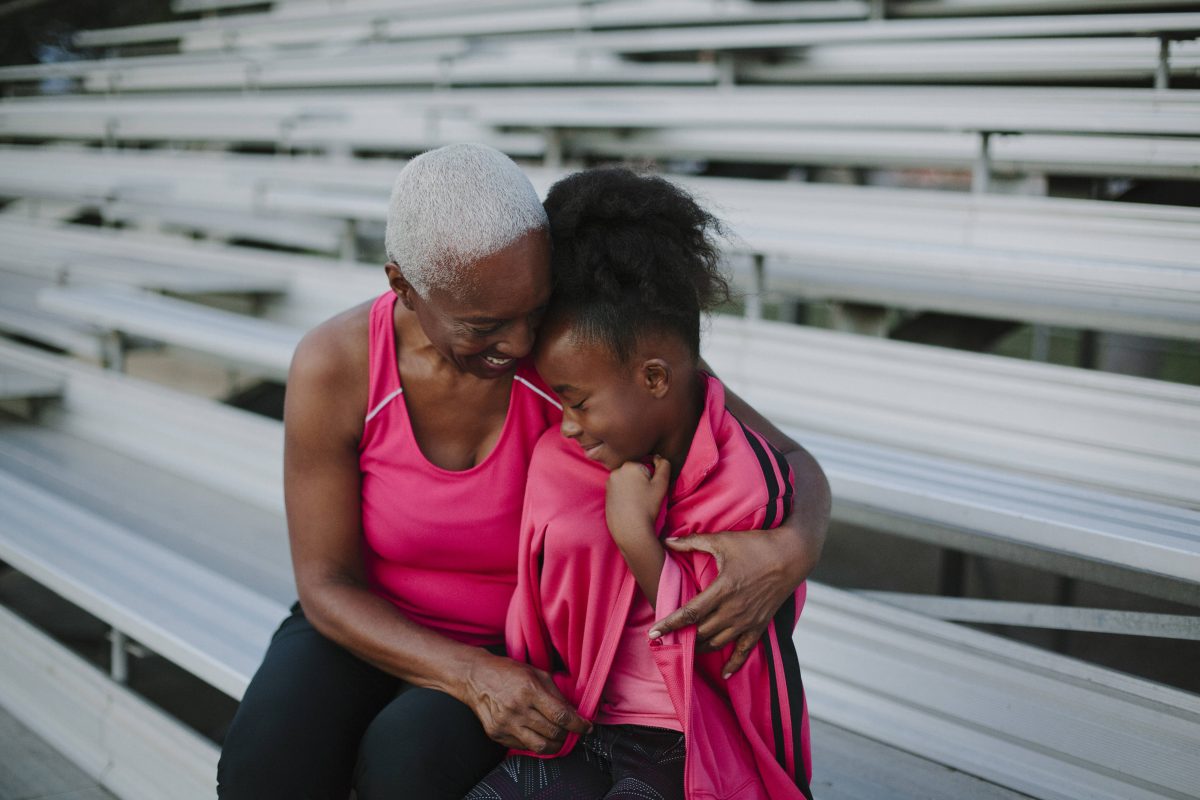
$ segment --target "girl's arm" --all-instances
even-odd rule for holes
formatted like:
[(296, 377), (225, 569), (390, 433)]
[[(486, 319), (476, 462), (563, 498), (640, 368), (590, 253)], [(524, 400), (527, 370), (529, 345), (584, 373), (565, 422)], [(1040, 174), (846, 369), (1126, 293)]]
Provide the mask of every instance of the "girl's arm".
[(657, 537), (656, 522), (670, 481), (670, 465), (665, 458), (655, 455), (653, 475), (645, 465), (629, 461), (610, 474), (606, 490), (606, 519), (610, 533), (626, 561), (639, 587), (653, 608), (656, 604), (659, 581), (665, 559), (665, 552)]

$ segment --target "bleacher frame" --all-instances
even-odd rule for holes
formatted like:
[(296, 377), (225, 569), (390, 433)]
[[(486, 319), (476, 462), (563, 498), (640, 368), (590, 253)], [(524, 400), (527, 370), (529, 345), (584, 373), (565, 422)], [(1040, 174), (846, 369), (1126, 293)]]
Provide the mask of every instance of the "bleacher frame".
[[(993, 194), (1012, 175), (1040, 181), (1200, 180), (1200, 91), (1190, 88), (1200, 74), (1200, 13), (1182, 0), (829, 0), (767, 4), (733, 0), (439, 0), (174, 0), (175, 11), (202, 18), (83, 33), (76, 39), (104, 56), (67, 64), (0, 68), (0, 84), (17, 93), (67, 79), (69, 94), (0, 101), (0, 142), (36, 142), (0, 150), (0, 196), (16, 199), (0, 217), (1, 328), (119, 367), (127, 343), (156, 343), (280, 381), (301, 328), (386, 288), (380, 270), (357, 264), (359, 238), (382, 222), (394, 159), (362, 164), (361, 155), (405, 156), (463, 138), (488, 142), (527, 161), (539, 192), (566, 169), (603, 160), (649, 158), (685, 173), (710, 168), (824, 176), (832, 168), (869, 183), (872, 170), (945, 170), (971, 194), (672, 175), (732, 223), (726, 253), (744, 290), (747, 319), (715, 319), (704, 352), (722, 378), (819, 457), (834, 485), (834, 520), (962, 552), (1200, 608), (1199, 389), (763, 322), (767, 303), (801, 300), (939, 312), (1147, 336), (1200, 340), (1197, 210)], [(210, 795), (217, 749), (122, 687), (130, 639), (237, 698), (292, 595), (286, 562), (263, 555), (282, 545), (281, 424), (125, 376), (0, 341), (0, 406), (21, 416), (0, 415), (0, 558), (112, 626), (111, 680), (0, 608), (0, 700), (124, 799)], [(1200, 698), (953, 623), (996, 624), (1197, 640), (1200, 616), (813, 587), (797, 638), (814, 718), (1033, 797), (1180, 798), (1200, 786)], [(226, 570), (221, 547), (153, 531), (162, 509), (122, 512), (117, 474), (97, 481), (101, 450), (163, 489), (192, 520), (221, 498), (245, 506), (271, 541)], [(202, 304), (217, 294), (244, 297), (257, 318)], [(294, 251), (272, 252), (222, 242), (244, 238)], [(60, 223), (98, 214), (106, 229)], [(148, 44), (173, 55), (126, 55)], [(78, 529), (96, 534), (73, 549)], [(922, 399), (948, 407), (932, 416)]]

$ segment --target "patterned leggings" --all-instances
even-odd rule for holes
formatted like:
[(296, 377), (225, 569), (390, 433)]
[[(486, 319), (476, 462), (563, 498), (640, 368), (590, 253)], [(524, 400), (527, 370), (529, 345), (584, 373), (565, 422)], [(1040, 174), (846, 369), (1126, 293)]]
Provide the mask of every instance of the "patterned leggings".
[(683, 800), (685, 747), (683, 735), (677, 731), (632, 725), (595, 725), (591, 734), (584, 735), (569, 754), (561, 758), (541, 759), (528, 756), (510, 756), (478, 784), (463, 800), (642, 800)]

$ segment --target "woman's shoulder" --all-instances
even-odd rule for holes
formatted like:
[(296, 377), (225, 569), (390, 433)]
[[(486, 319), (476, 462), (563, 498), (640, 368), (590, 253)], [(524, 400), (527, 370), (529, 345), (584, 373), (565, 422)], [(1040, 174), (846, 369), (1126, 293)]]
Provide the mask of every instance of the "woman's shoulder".
[(304, 335), (295, 350), (289, 371), (288, 380), (289, 393), (303, 396), (320, 395), (325, 402), (351, 409), (358, 415), (365, 405), (369, 379), (369, 329), (371, 302), (366, 302), (341, 313), (319, 324)]
[(364, 368), (368, 351), (369, 327), (371, 302), (366, 302), (331, 317), (311, 329), (303, 336), (294, 353), (291, 370), (301, 369), (306, 373), (317, 376), (335, 373), (337, 377), (343, 377), (360, 365)]

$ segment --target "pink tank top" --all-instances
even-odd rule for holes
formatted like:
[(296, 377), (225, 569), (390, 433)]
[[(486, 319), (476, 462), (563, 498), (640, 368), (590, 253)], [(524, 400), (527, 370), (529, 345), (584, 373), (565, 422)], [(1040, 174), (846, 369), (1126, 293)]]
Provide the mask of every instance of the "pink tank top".
[(456, 640), (473, 645), (502, 644), (506, 612), (516, 581), (516, 562), (525, 485), (532, 451), (543, 431), (561, 420), (561, 409), (527, 358), (517, 365), (504, 427), (492, 452), (481, 462), (468, 470), (450, 471), (430, 463), (419, 449), (409, 421), (397, 362), (393, 313), (396, 294), (387, 291), (371, 307), (369, 401), (360, 448), (365, 569), (372, 588), (411, 619)]

